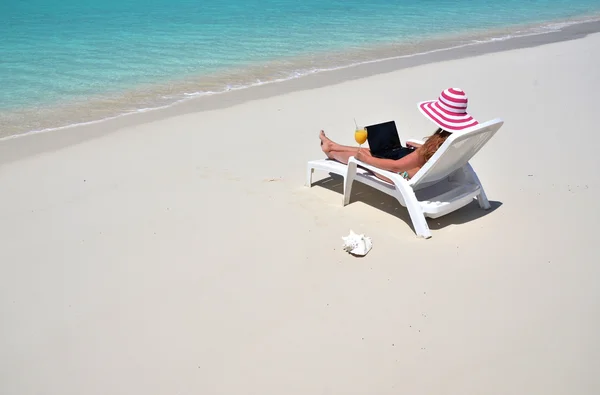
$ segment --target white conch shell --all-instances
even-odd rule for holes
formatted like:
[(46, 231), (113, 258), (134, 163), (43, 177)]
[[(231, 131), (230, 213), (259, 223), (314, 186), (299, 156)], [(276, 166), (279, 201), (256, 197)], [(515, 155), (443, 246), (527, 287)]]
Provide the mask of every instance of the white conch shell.
[(371, 250), (372, 246), (372, 242), (370, 237), (368, 237), (363, 234), (359, 235), (350, 230), (350, 235), (341, 238), (344, 240), (343, 249), (348, 252), (354, 255), (363, 256), (367, 254)]

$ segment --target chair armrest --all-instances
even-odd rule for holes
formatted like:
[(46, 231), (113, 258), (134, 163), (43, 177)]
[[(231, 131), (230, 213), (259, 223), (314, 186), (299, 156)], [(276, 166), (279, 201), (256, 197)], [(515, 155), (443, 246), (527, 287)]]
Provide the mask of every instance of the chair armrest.
[(405, 143), (407, 146), (410, 145), (414, 147), (418, 147), (424, 144), (424, 141), (416, 139), (407, 139)]
[(376, 166), (369, 165), (359, 160), (354, 157), (350, 157), (348, 162), (349, 164), (353, 163), (366, 169), (372, 171), (372, 172), (383, 176), (397, 183), (397, 181), (406, 181), (399, 174), (395, 173), (375, 167)]

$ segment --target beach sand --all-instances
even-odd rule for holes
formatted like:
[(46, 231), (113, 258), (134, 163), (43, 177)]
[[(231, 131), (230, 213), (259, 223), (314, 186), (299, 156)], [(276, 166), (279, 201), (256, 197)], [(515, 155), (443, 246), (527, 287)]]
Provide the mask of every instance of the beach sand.
[[(199, 111), (207, 100), (146, 116), (145, 121), (120, 120), (0, 142), (0, 314), (0, 394), (147, 394), (599, 394), (600, 261), (593, 234), (600, 220), (597, 198), (600, 190), (597, 94), (600, 90), (600, 33), (574, 40), (486, 54), (443, 61), (343, 81), (316, 87), (306, 78), (306, 88)], [(415, 237), (406, 210), (388, 196), (356, 184), (352, 204), (342, 208), (341, 181), (317, 172), (314, 188), (303, 187), (306, 161), (322, 157), (317, 136), (321, 128), (337, 141), (353, 145), (354, 118), (363, 125), (395, 118), (402, 140), (427, 136), (435, 127), (418, 112), (416, 102), (435, 98), (447, 87), (462, 87), (470, 97), (469, 110), (480, 122), (501, 116), (506, 124), (472, 161), (494, 208), (483, 212), (475, 204), (429, 223), (434, 237), (426, 241)], [(375, 246), (366, 258), (354, 258), (341, 250), (342, 237), (351, 230), (371, 236)]]

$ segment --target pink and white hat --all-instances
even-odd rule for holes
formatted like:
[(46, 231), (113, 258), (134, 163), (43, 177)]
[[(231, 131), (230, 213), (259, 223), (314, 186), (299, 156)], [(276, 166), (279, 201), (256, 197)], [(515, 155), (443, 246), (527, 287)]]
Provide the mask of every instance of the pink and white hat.
[(457, 131), (479, 124), (467, 111), (468, 98), (463, 90), (456, 88), (450, 88), (443, 91), (437, 100), (418, 103), (419, 110), (432, 121), (441, 128), (450, 132)]

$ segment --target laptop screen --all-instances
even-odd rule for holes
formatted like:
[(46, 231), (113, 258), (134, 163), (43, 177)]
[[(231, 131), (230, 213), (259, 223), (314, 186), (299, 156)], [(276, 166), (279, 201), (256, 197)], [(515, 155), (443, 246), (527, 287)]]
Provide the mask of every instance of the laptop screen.
[(382, 123), (373, 125), (366, 127), (369, 146), (371, 152), (375, 155), (399, 148), (402, 146), (398, 135), (396, 126), (394, 120)]

